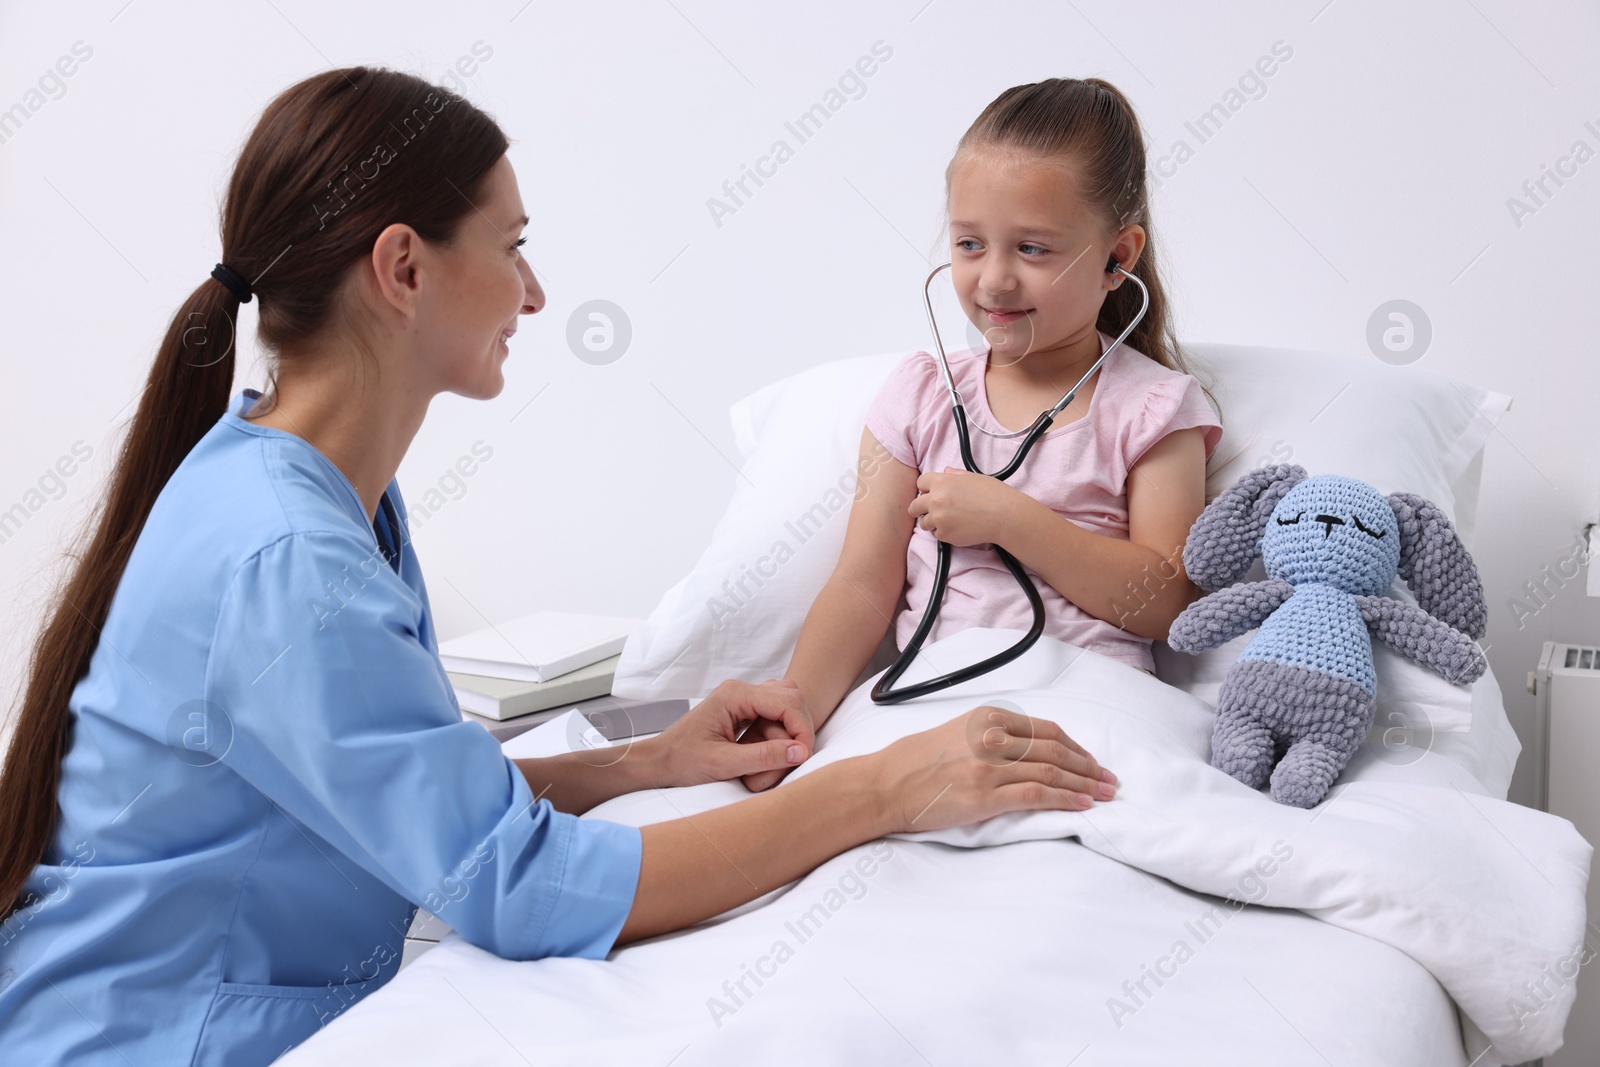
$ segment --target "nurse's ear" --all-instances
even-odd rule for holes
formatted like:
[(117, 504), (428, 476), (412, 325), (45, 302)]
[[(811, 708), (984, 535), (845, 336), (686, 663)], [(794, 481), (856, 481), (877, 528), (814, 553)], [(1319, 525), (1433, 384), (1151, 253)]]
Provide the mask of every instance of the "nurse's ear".
[(422, 278), (441, 272), (442, 266), (435, 256), (430, 255), (426, 244), (411, 226), (401, 223), (388, 225), (375, 239), (371, 255), (360, 265), (364, 283), (370, 279), (370, 285), (362, 284), (357, 288), (378, 306), (374, 309), (387, 319), (387, 308), (399, 314), (405, 325), (409, 325), (420, 311)]

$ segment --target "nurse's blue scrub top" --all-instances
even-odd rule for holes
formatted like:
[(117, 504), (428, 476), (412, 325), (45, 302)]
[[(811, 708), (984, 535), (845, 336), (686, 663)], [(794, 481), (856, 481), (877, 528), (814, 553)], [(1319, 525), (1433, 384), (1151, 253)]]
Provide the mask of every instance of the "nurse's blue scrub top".
[(134, 548), (89, 667), (70, 698), (71, 732), (59, 792), (61, 815), (52, 846), (24, 889), (25, 905), (0, 930), (0, 1059), (15, 1064), (267, 1064), (393, 976), (416, 905), (428, 906), (470, 942), (507, 958), (606, 955), (632, 906), (642, 851), (637, 829), (560, 813), (533, 797), (523, 776), (482, 726), (464, 721), (439, 659), (429, 603), (394, 481), (371, 525), (353, 486), (325, 456), (295, 435), (238, 418), (260, 394), (247, 389), (188, 455), (165, 486)]

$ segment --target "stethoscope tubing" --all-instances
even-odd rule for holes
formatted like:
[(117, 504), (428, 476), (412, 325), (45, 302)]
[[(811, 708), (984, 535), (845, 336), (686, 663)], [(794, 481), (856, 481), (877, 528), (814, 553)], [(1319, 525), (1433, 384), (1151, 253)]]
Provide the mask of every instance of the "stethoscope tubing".
[[(991, 546), (1027, 596), (1032, 614), (1032, 624), (1024, 637), (1010, 647), (975, 664), (897, 689), (892, 688), (919, 653), (941, 608), (951, 563), (952, 545), (942, 540), (937, 541), (935, 575), (924, 614), (908, 643), (875, 684), (870, 697), (877, 704), (895, 704), (946, 689), (994, 670), (1027, 652), (1044, 632), (1045, 615), (1042, 597), (1018, 560), (998, 544)], [(1037, 440), (1045, 433), (1056, 415), (1068, 406), (1077, 393), (1142, 320), (1149, 306), (1149, 292), (1144, 283), (1111, 259), (1108, 269), (1136, 283), (1142, 292), (1141, 308), (1122, 332), (1056, 405), (1042, 413), (1029, 428), (1009, 463), (989, 476), (1005, 481), (1017, 471)], [(953, 264), (947, 262), (931, 271), (924, 284), (924, 300), (944, 382), (949, 393), (964, 467), (970, 472), (984, 474), (973, 457), (965, 407), (950, 370), (933, 310), (930, 289), (933, 278)]]

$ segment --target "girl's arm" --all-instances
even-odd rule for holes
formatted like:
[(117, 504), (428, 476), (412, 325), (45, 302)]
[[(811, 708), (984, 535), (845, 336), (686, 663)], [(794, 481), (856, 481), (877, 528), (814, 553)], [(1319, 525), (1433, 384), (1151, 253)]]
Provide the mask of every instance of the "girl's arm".
[(1068, 600), (1094, 616), (1143, 637), (1164, 640), (1175, 617), (1202, 593), (1184, 573), (1182, 555), (1188, 532), (1204, 508), (1205, 482), (1204, 430), (1198, 427), (1173, 432), (1152, 446), (1129, 473), (1126, 486), (1130, 537), (1125, 541), (1086, 530), (1019, 491), (1013, 500), (1013, 513), (997, 541)]
[[(852, 505), (840, 560), (808, 613), (784, 677), (798, 684), (816, 729), (828, 719), (879, 646), (891, 622), (906, 580), (906, 553), (915, 523), (906, 508), (916, 495), (917, 470), (894, 459), (866, 429), (861, 440), (858, 495)], [(760, 789), (767, 776), (746, 783)]]
[[(869, 430), (863, 430), (859, 452), (857, 496), (851, 506), (841, 558), (807, 614), (782, 681), (794, 684), (802, 694), (809, 722), (818, 730), (836, 708), (883, 640), (902, 592), (906, 574), (906, 553), (915, 522), (906, 509), (917, 493), (917, 470), (895, 460)], [(781, 724), (765, 720), (752, 723), (742, 740), (770, 744), (789, 736)], [(789, 769), (776, 766), (742, 776), (747, 789), (758, 792), (772, 787)]]

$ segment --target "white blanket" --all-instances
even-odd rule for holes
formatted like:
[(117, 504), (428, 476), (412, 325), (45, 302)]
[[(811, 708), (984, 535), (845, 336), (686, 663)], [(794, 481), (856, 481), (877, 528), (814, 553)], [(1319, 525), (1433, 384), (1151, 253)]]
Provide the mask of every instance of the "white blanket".
[[(1283, 807), (1207, 765), (1213, 710), (1203, 702), (1123, 664), (1045, 638), (1018, 662), (938, 696), (887, 708), (871, 704), (866, 683), (849, 696), (821, 733), (818, 753), (788, 780), (989, 702), (1055, 720), (1122, 780), (1118, 797), (1086, 811), (1013, 814), (970, 827), (861, 846), (794, 883), (700, 927), (615, 951), (610, 961), (502, 962), (452, 936), (282, 1063), (344, 1063), (353, 1052), (444, 1056), (456, 1062), (733, 1063), (759, 1052), (766, 1062), (1073, 1062), (1238, 1062), (1245, 1052), (1281, 1063), (1466, 1064), (1450, 1001), (1460, 1009), (1468, 1057), (1494, 1046), (1477, 1064), (1514, 1063), (1556, 1050), (1572, 1002), (1591, 849), (1568, 821), (1493, 798), (1453, 761), (1421, 752), (1397, 756), (1369, 742), (1316, 810)], [(637, 825), (709, 809), (745, 796), (737, 782), (621, 796), (589, 814)], [(929, 647), (906, 681), (981, 658), (1016, 639), (1013, 631), (969, 630)]]
[[(800, 770), (880, 748), (901, 736), (973, 705), (975, 697), (1009, 688), (1001, 704), (1056, 722), (1122, 780), (1117, 799), (1083, 812), (1012, 813), (972, 826), (913, 836), (967, 847), (1073, 836), (1099, 853), (1202, 892), (1296, 910), (1394, 946), (1426, 966), (1469, 1018), (1511, 1063), (1556, 1050), (1576, 992), (1572, 976), (1584, 954), (1585, 892), (1593, 850), (1568, 820), (1486, 796), (1461, 781), (1452, 764), (1420, 758), (1406, 764), (1400, 781), (1380, 744), (1364, 747), (1319, 806), (1308, 811), (1279, 804), (1208, 765), (1214, 709), (1153, 677), (1096, 654), (1043, 638), (1029, 654), (992, 675), (943, 694), (947, 712), (906, 705), (877, 707), (861, 686), (828, 722), (827, 750)], [(1016, 637), (1013, 631), (970, 630), (936, 646), (907, 680), (945, 670), (998, 650)], [(1270, 863), (1251, 871), (1279, 840), (1292, 847), (1293, 857), (1262, 878)]]

